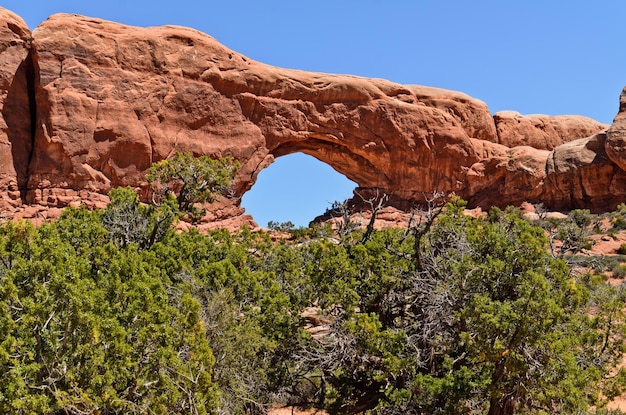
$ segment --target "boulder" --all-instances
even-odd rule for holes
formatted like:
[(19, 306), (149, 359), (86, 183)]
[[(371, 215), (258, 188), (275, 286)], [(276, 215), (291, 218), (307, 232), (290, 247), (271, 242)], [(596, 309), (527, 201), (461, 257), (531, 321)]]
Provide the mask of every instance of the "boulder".
[(613, 209), (620, 203), (626, 201), (626, 172), (610, 160), (606, 150), (607, 133), (600, 133), (591, 137), (575, 140), (555, 148), (548, 159), (547, 168), (546, 199), (550, 200), (550, 207), (561, 209), (584, 208), (596, 211)]
[(514, 111), (502, 111), (493, 115), (497, 132), (497, 142), (508, 147), (525, 146), (530, 146), (538, 149), (551, 150), (560, 145), (577, 139), (591, 136), (607, 129), (609, 126), (584, 116), (572, 115), (549, 116), (545, 115), (530, 115), (524, 116)]

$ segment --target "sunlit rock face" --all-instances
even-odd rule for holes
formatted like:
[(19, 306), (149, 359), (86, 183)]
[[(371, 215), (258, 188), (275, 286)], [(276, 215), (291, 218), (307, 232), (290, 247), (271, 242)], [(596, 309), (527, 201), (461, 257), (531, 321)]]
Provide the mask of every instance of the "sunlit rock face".
[(588, 117), (573, 115), (550, 116), (544, 115), (532, 115), (524, 116), (514, 111), (503, 111), (493, 114), (499, 143), (508, 147), (527, 146), (544, 150), (551, 150), (563, 144), (576, 139), (591, 136), (609, 127)]
[(620, 96), (620, 104), (619, 111), (607, 133), (606, 152), (610, 160), (623, 170), (626, 170), (626, 86)]
[(26, 206), (59, 207), (80, 203), (96, 207), (105, 205), (107, 192), (114, 186), (132, 186), (146, 193), (145, 173), (151, 164), (182, 150), (213, 156), (233, 156), (241, 162), (231, 199), (223, 199), (209, 213), (207, 221), (229, 220), (242, 214), (239, 204), (240, 196), (252, 187), (259, 172), (277, 157), (301, 151), (325, 162), (364, 189), (379, 189), (399, 205), (410, 206), (434, 191), (457, 194), (477, 207), (542, 202), (549, 207), (607, 209), (624, 201), (624, 128), (620, 114), (611, 128), (588, 118), (575, 116), (524, 116), (510, 111), (492, 115), (486, 104), (463, 93), (421, 86), (396, 84), (385, 80), (288, 70), (256, 62), (223, 46), (212, 37), (192, 29), (172, 26), (141, 28), (75, 15), (55, 14), (30, 33), (20, 18), (3, 9), (0, 18), (2, 117), (0, 127), (3, 161), (0, 170), (0, 189), (4, 204), (20, 210)]

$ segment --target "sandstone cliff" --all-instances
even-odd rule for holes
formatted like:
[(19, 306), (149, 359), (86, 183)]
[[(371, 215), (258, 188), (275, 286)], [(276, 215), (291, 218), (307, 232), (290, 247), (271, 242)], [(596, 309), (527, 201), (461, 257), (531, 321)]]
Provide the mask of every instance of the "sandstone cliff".
[(237, 199), (252, 187), (259, 172), (281, 156), (300, 151), (318, 158), (365, 189), (380, 189), (405, 206), (418, 201), (434, 190), (456, 194), (481, 207), (539, 201), (554, 209), (585, 207), (598, 210), (611, 208), (626, 200), (626, 97), (622, 92), (620, 112), (611, 127), (581, 116), (524, 116), (510, 111), (492, 115), (485, 103), (461, 93), (422, 86), (402, 85), (383, 80), (289, 70), (261, 64), (224, 47), (210, 36), (191, 29), (174, 26), (139, 28), (81, 16), (60, 14), (52, 16), (31, 33), (22, 20), (7, 10), (0, 9), (0, 142), (1, 146), (0, 185), (1, 209), (26, 216), (77, 203), (102, 206), (111, 187), (128, 185), (146, 191), (144, 176), (150, 164), (183, 150), (214, 156), (235, 156), (241, 163), (232, 200), (221, 200), (212, 210), (208, 220), (229, 220), (242, 214)]

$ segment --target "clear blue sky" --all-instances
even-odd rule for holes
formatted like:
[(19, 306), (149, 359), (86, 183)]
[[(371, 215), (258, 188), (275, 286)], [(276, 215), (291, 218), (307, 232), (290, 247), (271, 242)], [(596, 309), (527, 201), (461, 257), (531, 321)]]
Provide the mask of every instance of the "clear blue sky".
[[(618, 97), (626, 82), (626, 56), (623, 37), (626, 2), (620, 0), (592, 1), (415, 0), (411, 1), (319, 0), (312, 2), (283, 1), (129, 0), (0, 0), (1, 5), (19, 14), (32, 29), (49, 15), (58, 12), (78, 13), (138, 26), (174, 24), (192, 27), (211, 35), (231, 49), (267, 64), (310, 71), (350, 74), (388, 79), (395, 82), (426, 85), (461, 91), (486, 102), (492, 112), (509, 109), (526, 114), (582, 114), (610, 124), (618, 108)], [(244, 196), (243, 204), (261, 226), (269, 220), (288, 221), (304, 226), (333, 202), (350, 196), (354, 185), (328, 167), (307, 156), (291, 155), (279, 159), (260, 174), (257, 184)]]

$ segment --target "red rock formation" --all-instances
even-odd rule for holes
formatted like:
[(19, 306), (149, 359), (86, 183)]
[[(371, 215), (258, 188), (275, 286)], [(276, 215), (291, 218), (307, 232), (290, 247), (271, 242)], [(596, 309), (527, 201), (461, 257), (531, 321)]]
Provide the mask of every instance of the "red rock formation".
[(12, 145), (0, 174), (7, 200), (17, 194), (5, 192), (14, 181), (29, 205), (59, 207), (77, 203), (102, 206), (111, 187), (127, 185), (146, 190), (144, 176), (149, 165), (178, 151), (235, 157), (243, 164), (236, 178), (234, 201), (221, 200), (208, 218), (227, 220), (243, 212), (235, 201), (253, 185), (260, 170), (268, 166), (274, 158), (296, 152), (309, 154), (328, 164), (365, 189), (381, 189), (397, 201), (415, 202), (434, 190), (459, 194), (475, 206), (501, 205), (543, 201), (547, 206), (563, 208), (587, 206), (599, 209), (611, 207), (624, 200), (622, 144), (625, 130), (617, 121), (605, 136), (604, 125), (582, 117), (519, 116), (513, 113), (498, 113), (493, 119), (485, 103), (458, 92), (350, 76), (313, 73), (277, 68), (255, 62), (224, 47), (209, 36), (191, 29), (176, 27), (139, 28), (73, 15), (53, 15), (30, 35), (21, 21), (6, 11), (0, 21), (20, 30), (0, 32), (0, 45), (14, 45), (15, 52), (0, 55), (6, 62), (5, 86), (4, 108), (14, 108), (12, 119), (30, 120), (31, 106), (36, 109), (36, 123), (18, 128), (6, 128), (4, 142)]
[(385, 81), (280, 69), (254, 62), (225, 48), (207, 35), (188, 29), (173, 27), (140, 29), (78, 16), (55, 15), (34, 31), (34, 56), (41, 72), (37, 93), (39, 121), (35, 138), (37, 151), (30, 166), (29, 202), (55, 204), (54, 194), (42, 189), (84, 189), (98, 193), (119, 185), (140, 185), (145, 171), (152, 162), (167, 157), (176, 151), (193, 151), (198, 154), (231, 155), (239, 159), (243, 166), (237, 178), (238, 196), (251, 187), (258, 172), (276, 157), (300, 151), (315, 156), (364, 187), (405, 190), (409, 194), (435, 188), (461, 190), (465, 170), (477, 160), (469, 136), (473, 135), (495, 141), (495, 129), (486, 105), (463, 94), (422, 87), (406, 87)]
[(540, 115), (532, 115), (524, 116), (514, 111), (502, 111), (493, 115), (498, 136), (497, 142), (508, 147), (523, 146), (530, 146), (538, 149), (551, 150), (567, 142), (591, 136), (609, 127), (587, 117), (571, 115), (552, 116)]
[(620, 104), (619, 111), (607, 133), (606, 152), (609, 159), (623, 170), (626, 170), (626, 86), (620, 96)]
[(29, 84), (33, 76), (30, 66), (29, 54), (31, 41), (31, 33), (27, 26), (21, 18), (5, 9), (0, 8), (0, 191), (4, 196), (0, 202), (0, 209), (7, 210), (21, 205), (20, 188), (26, 187), (26, 173), (32, 148), (31, 127), (31, 110), (29, 96)]

